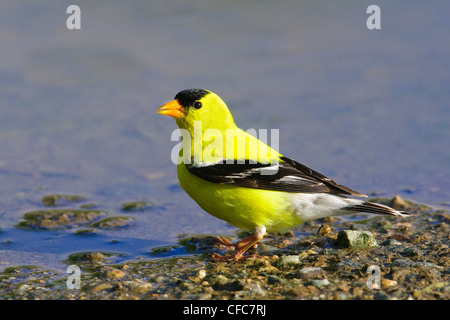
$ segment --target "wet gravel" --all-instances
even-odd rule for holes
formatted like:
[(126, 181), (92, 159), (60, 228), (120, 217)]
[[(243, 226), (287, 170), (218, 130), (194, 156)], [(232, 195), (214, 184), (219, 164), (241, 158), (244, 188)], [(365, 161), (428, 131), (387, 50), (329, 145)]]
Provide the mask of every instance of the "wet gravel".
[[(446, 300), (450, 299), (449, 212), (395, 199), (371, 199), (383, 203), (387, 203), (417, 214), (411, 217), (403, 218), (360, 214), (356, 220), (343, 219), (339, 217), (322, 219), (304, 224), (294, 232), (283, 234), (268, 234), (261, 245), (249, 254), (258, 254), (241, 261), (216, 261), (210, 258), (212, 252), (227, 254), (214, 246), (213, 235), (181, 234), (177, 245), (156, 248), (147, 256), (124, 262), (122, 255), (109, 252), (82, 252), (70, 255), (64, 263), (79, 266), (80, 275), (79, 288), (68, 289), (76, 284), (76, 273), (64, 273), (38, 266), (11, 266), (0, 272), (0, 299), (146, 299), (165, 300), (178, 299), (211, 300), (246, 299), (269, 300), (287, 299), (342, 300), (367, 299), (371, 300), (412, 299), (416, 300), (429, 299)], [(51, 209), (44, 212), (26, 214), (19, 225), (28, 228), (69, 228), (75, 225), (87, 226), (86, 237), (97, 228), (116, 228), (126, 227), (131, 223), (129, 219), (105, 217), (101, 211)], [(126, 207), (130, 210), (139, 210), (152, 204), (140, 202), (134, 206), (127, 202)], [(189, 254), (173, 256), (181, 248)], [(233, 241), (246, 235), (243, 231), (238, 237), (228, 236)]]

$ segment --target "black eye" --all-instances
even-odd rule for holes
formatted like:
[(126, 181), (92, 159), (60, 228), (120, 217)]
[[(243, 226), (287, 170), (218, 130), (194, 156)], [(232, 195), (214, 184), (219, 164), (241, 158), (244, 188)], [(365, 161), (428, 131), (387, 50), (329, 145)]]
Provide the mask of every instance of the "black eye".
[(202, 107), (202, 103), (199, 101), (195, 101), (193, 105), (194, 108), (196, 109), (200, 109)]

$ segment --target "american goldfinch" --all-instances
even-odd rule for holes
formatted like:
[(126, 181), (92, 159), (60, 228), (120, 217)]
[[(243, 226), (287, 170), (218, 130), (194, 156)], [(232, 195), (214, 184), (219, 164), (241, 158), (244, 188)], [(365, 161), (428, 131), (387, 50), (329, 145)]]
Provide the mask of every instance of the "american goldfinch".
[(202, 89), (187, 89), (178, 93), (173, 100), (158, 108), (157, 113), (174, 117), (182, 135), (181, 147), (177, 160), (177, 172), (180, 184), (190, 197), (206, 212), (239, 228), (255, 231), (252, 235), (232, 245), (225, 237), (220, 239), (221, 243), (236, 251), (231, 258), (236, 261), (241, 259), (246, 251), (260, 242), (266, 232), (275, 232), (288, 229), (304, 222), (330, 216), (343, 215), (358, 212), (404, 216), (408, 213), (395, 210), (387, 206), (349, 197), (347, 196), (368, 197), (338, 183), (323, 175), (279, 153), (255, 137), (237, 127), (227, 106), (221, 98), (213, 92)]

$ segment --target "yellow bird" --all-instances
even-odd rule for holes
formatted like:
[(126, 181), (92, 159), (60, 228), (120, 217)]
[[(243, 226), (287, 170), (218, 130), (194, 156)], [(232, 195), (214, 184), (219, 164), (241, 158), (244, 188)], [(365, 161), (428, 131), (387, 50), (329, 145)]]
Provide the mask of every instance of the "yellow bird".
[(220, 238), (222, 244), (237, 251), (231, 258), (236, 261), (240, 260), (248, 249), (258, 244), (266, 233), (286, 230), (304, 222), (330, 216), (343, 215), (358, 212), (404, 216), (409, 214), (386, 206), (347, 196), (368, 197), (341, 185), (321, 174), (279, 153), (261, 141), (237, 127), (227, 106), (221, 98), (213, 92), (202, 89), (187, 89), (178, 93), (173, 100), (156, 109), (158, 113), (174, 117), (182, 135), (181, 148), (177, 161), (177, 172), (181, 186), (200, 207), (210, 214), (239, 228), (254, 231), (252, 235), (232, 245), (226, 238)]

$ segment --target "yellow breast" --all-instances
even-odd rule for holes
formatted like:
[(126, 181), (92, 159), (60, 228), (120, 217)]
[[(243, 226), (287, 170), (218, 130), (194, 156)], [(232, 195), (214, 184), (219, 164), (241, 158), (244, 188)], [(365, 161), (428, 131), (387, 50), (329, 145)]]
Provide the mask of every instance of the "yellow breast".
[(259, 226), (265, 226), (268, 231), (279, 231), (287, 229), (301, 223), (301, 221), (290, 206), (289, 196), (282, 192), (238, 187), (232, 185), (218, 184), (206, 181), (190, 173), (186, 168), (184, 164), (178, 164), (177, 169), (178, 177), (181, 185), (190, 197), (204, 210), (210, 214), (231, 224), (239, 228), (252, 230)]

